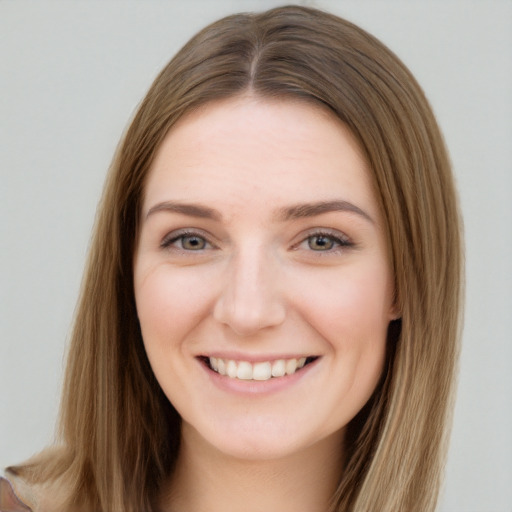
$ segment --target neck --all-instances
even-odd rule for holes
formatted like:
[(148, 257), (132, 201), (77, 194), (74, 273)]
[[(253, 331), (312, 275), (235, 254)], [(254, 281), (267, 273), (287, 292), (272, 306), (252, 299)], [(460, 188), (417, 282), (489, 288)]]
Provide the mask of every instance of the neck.
[(329, 510), (330, 501), (341, 478), (342, 466), (342, 435), (338, 432), (314, 445), (284, 457), (270, 460), (245, 460), (221, 453), (194, 432), (183, 433), (176, 469), (167, 487), (162, 495), (162, 510), (172, 512), (178, 511), (191, 512), (259, 512), (263, 510), (273, 510), (281, 512), (325, 512)]

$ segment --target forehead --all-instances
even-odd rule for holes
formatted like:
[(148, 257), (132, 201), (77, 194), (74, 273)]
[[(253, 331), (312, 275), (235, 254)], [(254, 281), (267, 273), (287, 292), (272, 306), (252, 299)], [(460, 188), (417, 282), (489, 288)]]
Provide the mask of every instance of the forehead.
[(182, 118), (167, 135), (157, 153), (146, 183), (145, 209), (152, 207), (148, 203), (169, 200), (181, 200), (205, 202), (236, 203), (256, 206), (263, 201), (265, 205), (286, 202), (307, 202), (313, 200), (330, 200), (341, 195), (345, 199), (356, 199), (376, 215), (370, 176), (361, 149), (348, 128), (330, 112), (319, 106), (301, 101), (271, 100), (249, 97), (239, 97), (210, 103)]

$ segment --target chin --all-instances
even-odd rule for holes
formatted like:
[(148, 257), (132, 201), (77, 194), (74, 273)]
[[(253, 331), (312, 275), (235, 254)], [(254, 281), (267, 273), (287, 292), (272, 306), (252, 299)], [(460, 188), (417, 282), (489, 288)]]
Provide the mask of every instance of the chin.
[(276, 421), (276, 417), (255, 416), (249, 417), (247, 416), (237, 421), (217, 422), (211, 421), (200, 430), (196, 429), (189, 424), (183, 422), (184, 438), (195, 438), (194, 442), (203, 443), (221, 456), (252, 462), (278, 460), (292, 457), (330, 438), (335, 438), (341, 440), (344, 429), (330, 434), (314, 428), (309, 431), (301, 430), (298, 423), (288, 421), (284, 422)]

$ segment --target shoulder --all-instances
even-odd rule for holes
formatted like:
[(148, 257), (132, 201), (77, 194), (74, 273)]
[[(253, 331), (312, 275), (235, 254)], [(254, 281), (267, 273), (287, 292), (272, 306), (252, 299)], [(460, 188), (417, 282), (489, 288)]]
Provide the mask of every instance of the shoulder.
[(5, 468), (5, 477), (0, 479), (0, 512), (88, 512), (101, 508), (95, 495), (91, 496), (82, 488), (83, 481), (79, 478), (83, 467), (76, 462), (77, 458), (74, 452), (62, 445), (57, 446), (53, 445), (20, 464)]
[(54, 483), (50, 485), (42, 483), (30, 483), (24, 479), (7, 471), (6, 477), (0, 477), (0, 512), (58, 512), (64, 510), (65, 497), (66, 495), (62, 488)]
[(34, 510), (28, 503), (21, 500), (19, 492), (23, 493), (23, 490), (19, 489), (8, 480), (6, 478), (0, 477), (0, 512), (30, 512)]

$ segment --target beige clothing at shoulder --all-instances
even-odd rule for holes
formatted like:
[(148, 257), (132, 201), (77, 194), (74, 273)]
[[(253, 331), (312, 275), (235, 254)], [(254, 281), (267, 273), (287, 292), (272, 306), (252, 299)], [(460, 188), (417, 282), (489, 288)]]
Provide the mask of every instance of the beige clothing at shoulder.
[(0, 512), (58, 512), (61, 507), (59, 506), (61, 495), (57, 489), (52, 489), (52, 493), (44, 484), (29, 484), (21, 478), (7, 471), (7, 479), (0, 477)]
[(0, 476), (0, 512), (27, 512), (32, 510), (27, 503), (23, 503), (19, 497), (18, 491), (13, 488), (10, 481)]

